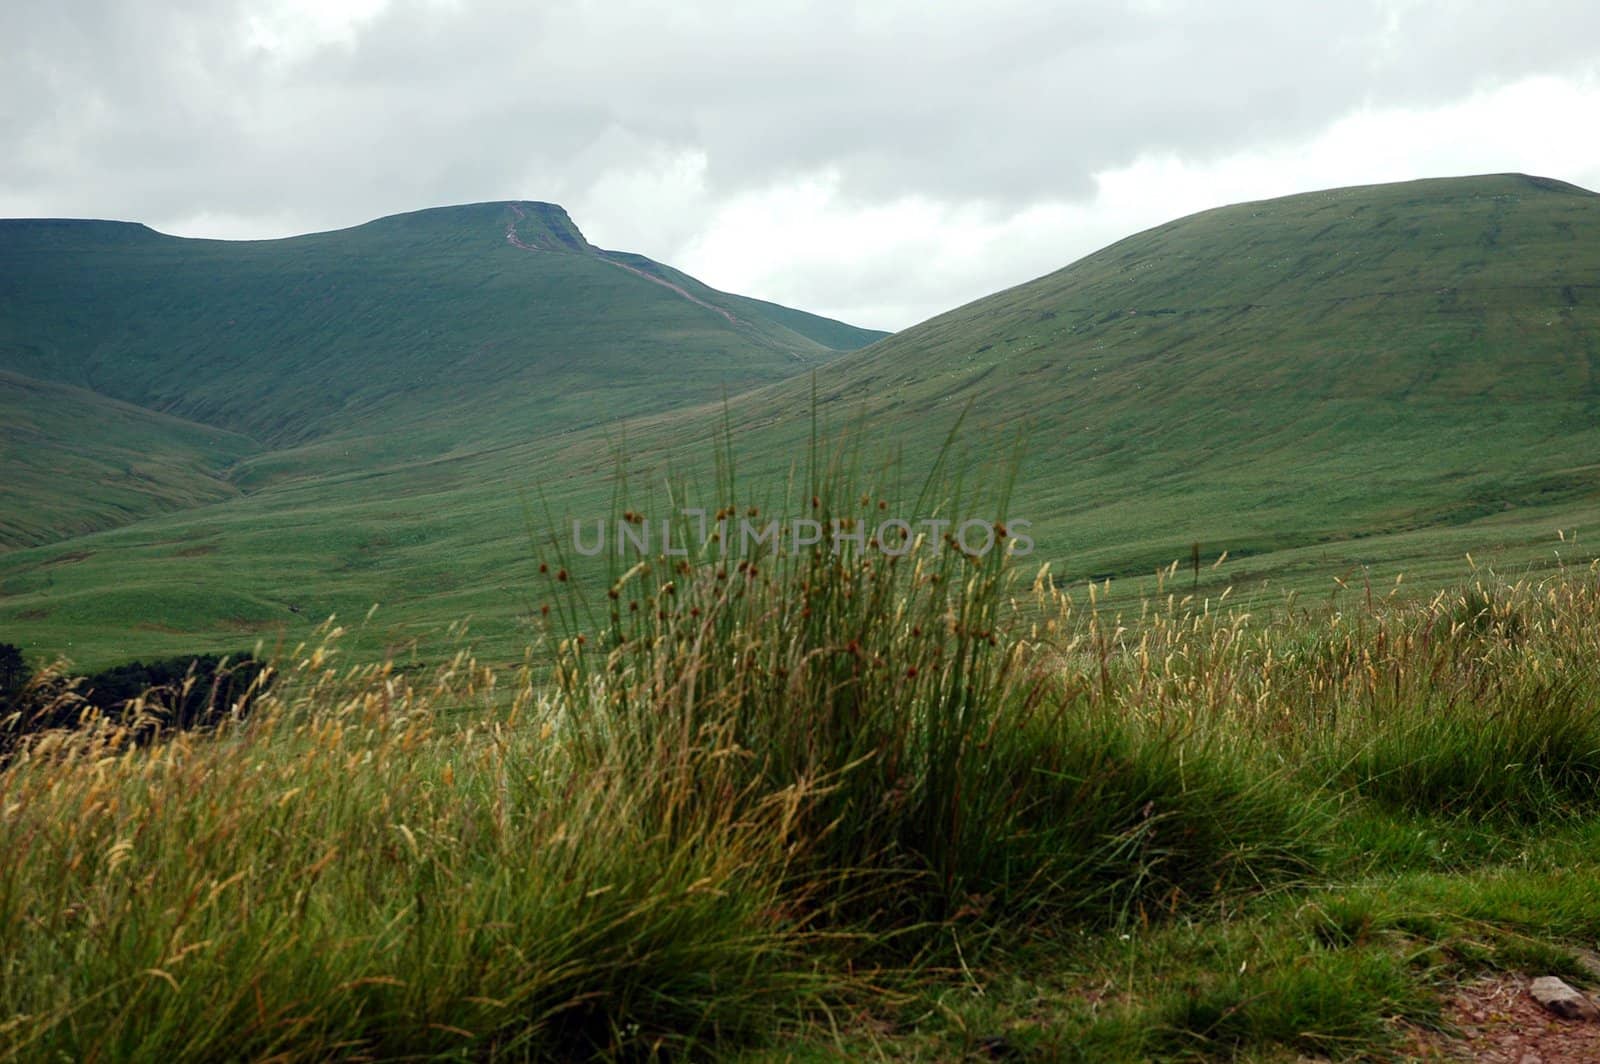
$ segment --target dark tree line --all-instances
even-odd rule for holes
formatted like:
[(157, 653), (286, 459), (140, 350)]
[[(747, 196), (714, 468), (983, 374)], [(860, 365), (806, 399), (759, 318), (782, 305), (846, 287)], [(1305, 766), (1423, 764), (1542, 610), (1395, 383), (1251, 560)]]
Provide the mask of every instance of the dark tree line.
[[(93, 716), (131, 728), (135, 741), (145, 742), (168, 730), (214, 727), (236, 711), (243, 713), (263, 685), (259, 682), (267, 665), (248, 654), (183, 656), (148, 662), (134, 661), (76, 678), (45, 677), (35, 680), (18, 647), (0, 642), (0, 753), (11, 750), (24, 738), (52, 730), (76, 728)], [(143, 695), (143, 712), (135, 719), (134, 704)]]
[(0, 700), (5, 699), (23, 687), (31, 676), (31, 672), (27, 666), (19, 647), (9, 643), (0, 643)]

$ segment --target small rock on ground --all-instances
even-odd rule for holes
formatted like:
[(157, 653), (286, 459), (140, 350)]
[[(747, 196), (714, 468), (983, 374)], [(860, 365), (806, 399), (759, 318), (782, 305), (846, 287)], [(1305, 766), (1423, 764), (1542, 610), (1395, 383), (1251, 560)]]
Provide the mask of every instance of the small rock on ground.
[(1600, 1020), (1600, 1010), (1584, 995), (1556, 976), (1544, 976), (1533, 980), (1529, 990), (1531, 996), (1548, 1011), (1565, 1019), (1588, 1021)]
[(1470, 1061), (1485, 1064), (1593, 1064), (1600, 1061), (1600, 1024), (1561, 1019), (1544, 1010), (1530, 995), (1531, 981), (1519, 976), (1499, 975), (1462, 985), (1445, 1004), (1442, 1018), (1456, 1029), (1456, 1034), (1414, 1031), (1406, 1045), (1403, 1059), (1426, 1061)]

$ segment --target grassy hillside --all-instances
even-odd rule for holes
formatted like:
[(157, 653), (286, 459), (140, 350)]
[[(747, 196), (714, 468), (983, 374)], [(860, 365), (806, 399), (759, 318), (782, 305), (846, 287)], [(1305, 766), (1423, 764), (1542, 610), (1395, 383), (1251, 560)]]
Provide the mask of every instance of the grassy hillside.
[[(1600, 196), (1556, 182), (1511, 175), (1336, 190), (1208, 211), (1131, 237), (1062, 270), (911, 328), (820, 375), (825, 403), (915, 444), (969, 401), (980, 425), (1032, 424), (1032, 461), (1023, 493), (1029, 510), (1051, 521), (1050, 552), (1076, 572), (1133, 573), (1180, 555), (1194, 540), (1241, 555), (1398, 531), (1450, 528), (1505, 513), (1595, 500), (1600, 456)], [(807, 385), (794, 381), (744, 405), (745, 424), (757, 425), (795, 402)]]
[(45, 220), (0, 222), (0, 369), (84, 388), (136, 405), (249, 436), (274, 454), (240, 472), (239, 483), (255, 487), (277, 474), (353, 469), (562, 431), (770, 382), (834, 357), (834, 345), (857, 346), (883, 335), (720, 293), (638, 256), (613, 255), (591, 247), (559, 206), (535, 203), (486, 203), (389, 217), (349, 230), (271, 241), (232, 242), (178, 239), (127, 223)]
[(245, 437), (143, 409), (78, 388), (0, 371), (0, 547), (37, 544), (123, 524), (151, 514), (199, 506), (237, 496), (238, 490), (225, 479), (230, 466), (257, 448)]
[[(1402, 570), (1422, 586), (1458, 579), (1466, 552), (1513, 567), (1589, 555), (1583, 529), (1600, 516), (1600, 436), (1594, 368), (1600, 344), (1600, 197), (1555, 181), (1500, 175), (1329, 191), (1213, 210), (1135, 235), (1053, 274), (961, 308), (792, 379), (757, 388), (728, 403), (736, 457), (747, 483), (773, 485), (807, 449), (813, 386), (824, 424), (862, 426), (871, 457), (901, 448), (914, 470), (970, 403), (967, 445), (988, 454), (1027, 425), (1030, 445), (1012, 512), (1035, 522), (1036, 555), (1066, 584), (1094, 576), (1140, 577), (1200, 546), (1208, 562), (1226, 549), (1232, 561), (1203, 575), (1201, 589), (1332, 589), (1334, 580), (1390, 579)], [(375, 600), (385, 605), (369, 637), (379, 648), (471, 613), (488, 652), (519, 657), (531, 560), (525, 502), (533, 504), (532, 532), (548, 531), (539, 498), (558, 520), (609, 512), (617, 432), (597, 429), (280, 485), (251, 497), (0, 559), (0, 624), (38, 650), (67, 647), (94, 659), (216, 642), (217, 633), (292, 635), (331, 610), (357, 617)], [(709, 470), (706, 442), (723, 415), (717, 404), (633, 418), (625, 436), (641, 474), (670, 454), (679, 468)], [(643, 389), (670, 384), (671, 373), (638, 378)]]

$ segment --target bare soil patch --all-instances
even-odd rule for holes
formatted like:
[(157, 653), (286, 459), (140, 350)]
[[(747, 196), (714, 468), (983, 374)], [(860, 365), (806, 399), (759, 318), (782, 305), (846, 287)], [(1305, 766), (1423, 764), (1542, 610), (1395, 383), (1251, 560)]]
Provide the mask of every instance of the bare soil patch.
[(1497, 975), (1460, 986), (1443, 1009), (1443, 1018), (1460, 1032), (1455, 1037), (1442, 1032), (1415, 1032), (1406, 1048), (1407, 1058), (1426, 1061), (1473, 1061), (1488, 1064), (1589, 1064), (1600, 1061), (1600, 1023), (1564, 1020), (1546, 1011), (1529, 995), (1530, 978), (1518, 975)]

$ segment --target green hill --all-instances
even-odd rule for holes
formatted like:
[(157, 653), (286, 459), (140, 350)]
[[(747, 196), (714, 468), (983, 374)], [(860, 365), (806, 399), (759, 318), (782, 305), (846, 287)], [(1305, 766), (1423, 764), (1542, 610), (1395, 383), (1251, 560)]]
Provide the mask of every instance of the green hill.
[(151, 513), (192, 508), (237, 496), (238, 490), (225, 479), (231, 465), (256, 447), (245, 437), (143, 409), (78, 388), (0, 371), (0, 545), (26, 545), (47, 542), (125, 523)]
[[(277, 477), (360, 470), (542, 436), (709, 398), (793, 374), (884, 335), (714, 290), (643, 257), (604, 252), (590, 245), (560, 207), (539, 203), (491, 203), (416, 212), (341, 231), (280, 240), (237, 242), (179, 239), (129, 223), (61, 220), (0, 221), (0, 372), (74, 388), (243, 437), (229, 457), (244, 459), (228, 476), (233, 487), (255, 490)], [(34, 510), (27, 536), (0, 529), (0, 548), (84, 530), (76, 518), (52, 526), (49, 516), (63, 499), (84, 494), (69, 476), (24, 490), (11, 458), (0, 469), (0, 504)], [(152, 490), (150, 504), (118, 503), (127, 516), (168, 508), (170, 491)], [(91, 507), (107, 517), (113, 509), (91, 491)]]
[[(1147, 574), (1200, 544), (1208, 560), (1226, 549), (1234, 559), (1201, 586), (1332, 588), (1332, 577), (1406, 573), (1422, 584), (1461, 578), (1466, 552), (1514, 566), (1593, 556), (1573, 535), (1599, 516), (1600, 197), (1566, 184), (1512, 174), (1326, 191), (1212, 210), (1140, 233), (1050, 275), (960, 308), (800, 376), (757, 386), (727, 404), (742, 478), (770, 483), (804, 452), (813, 386), (826, 424), (860, 424), (883, 447), (902, 447), (914, 469), (970, 402), (969, 443), (981, 453), (1028, 425), (1031, 444), (1013, 513), (1032, 520), (1039, 554), (1063, 580)], [(598, 428), (386, 464), (324, 465), (335, 473), (276, 482), (243, 498), (0, 558), (0, 627), (39, 649), (71, 649), (92, 659), (185, 647), (200, 639), (295, 630), (305, 616), (360, 615), (374, 600), (386, 605), (371, 639), (399, 641), (470, 613), (484, 646), (515, 656), (532, 572), (523, 505), (536, 489), (557, 516), (604, 514), (611, 498), (612, 433)], [(649, 413), (637, 403), (626, 442), (642, 469), (668, 455), (693, 469), (722, 413), (720, 403)], [(567, 252), (597, 277), (651, 284), (588, 253)], [(721, 317), (657, 284), (672, 305), (715, 326)], [(750, 319), (756, 311), (680, 284), (698, 299)], [(658, 365), (636, 380), (642, 393), (676, 384)], [(257, 469), (285, 460), (279, 454), (249, 459)], [(299, 472), (316, 463), (294, 453)], [(536, 239), (562, 241), (555, 227)]]
[[(1326, 191), (1206, 211), (1130, 237), (1061, 270), (915, 326), (819, 373), (825, 406), (916, 446), (970, 401), (980, 434), (1027, 421), (1034, 429), (1021, 504), (1048, 524), (1041, 547), (1073, 574), (1137, 573), (1185, 554), (1194, 540), (1238, 556), (1411, 530), (1437, 530), (1549, 506), (1594, 502), (1600, 491), (1600, 196), (1563, 183), (1515, 174)], [(796, 381), (755, 394), (741, 408), (744, 424), (755, 426), (796, 405), (808, 384)]]

